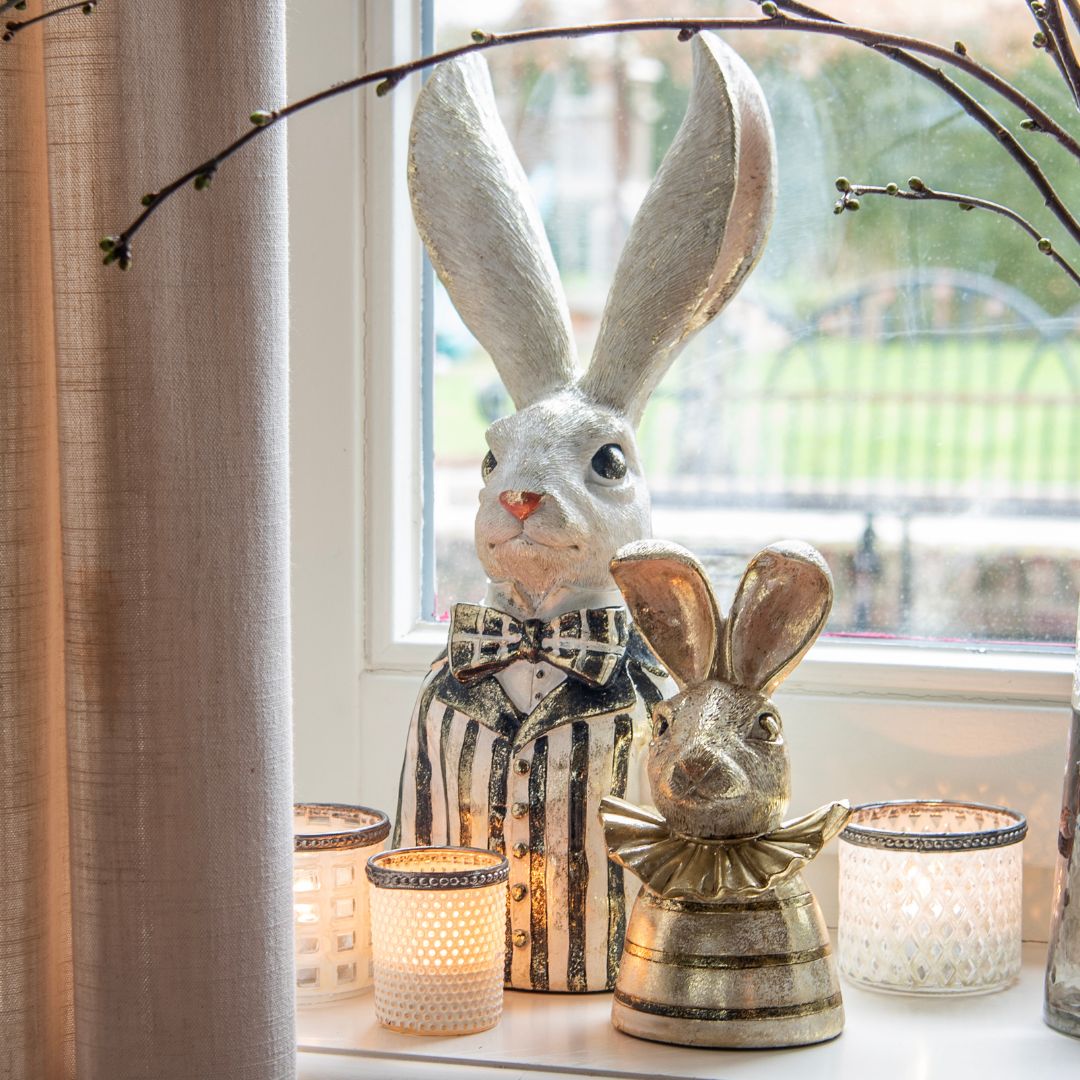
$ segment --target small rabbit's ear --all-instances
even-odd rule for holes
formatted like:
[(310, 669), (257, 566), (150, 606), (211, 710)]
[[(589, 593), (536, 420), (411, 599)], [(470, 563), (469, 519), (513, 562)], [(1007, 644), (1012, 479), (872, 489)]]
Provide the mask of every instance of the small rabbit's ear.
[(833, 590), (831, 574), (822, 556), (812, 546), (799, 542), (789, 541), (771, 545), (753, 558), (745, 571), (730, 611), (722, 651), (722, 662), (731, 681), (769, 695), (791, 672), (824, 628), (832, 604)]
[(620, 548), (611, 562), (611, 572), (625, 598), (634, 622), (652, 650), (669, 669), (680, 689), (701, 682), (710, 674), (724, 626), (711, 586), (702, 567), (690, 552), (675, 544), (647, 540), (633, 543)]
[(768, 108), (758, 82), (741, 58), (714, 35), (702, 32), (693, 39), (694, 76), (687, 113), (638, 212), (618, 264), (591, 365), (582, 379), (582, 390), (594, 400), (639, 422), (648, 398), (688, 338), (704, 326), (726, 305), (760, 257), (772, 219), (775, 200), (775, 145)]
[(524, 174), (498, 114), (487, 66), (479, 56), (469, 55), (438, 65), (418, 97), (411, 126), (408, 177), (415, 222), (435, 269), (467, 326), (492, 358), (513, 401), (519, 409), (554, 390), (573, 383), (576, 375), (569, 314), (550, 247)]

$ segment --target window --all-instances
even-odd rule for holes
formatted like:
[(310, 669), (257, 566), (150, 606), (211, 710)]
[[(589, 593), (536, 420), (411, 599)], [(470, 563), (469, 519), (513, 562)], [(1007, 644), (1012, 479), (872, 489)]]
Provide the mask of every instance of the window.
[[(422, 531), (420, 255), (405, 189), (405, 146), (414, 89), (406, 82), (385, 99), (369, 94), (340, 98), (291, 122), (289, 130), (292, 358), (293, 621), (297, 796), (393, 807), (404, 734), (421, 673), (445, 642), (445, 628), (420, 618)], [(872, 645), (836, 639), (821, 643), (786, 686), (783, 698), (794, 763), (793, 809), (844, 795), (856, 801), (912, 795), (972, 797), (1019, 806), (1030, 815), (1027, 873), (1031, 897), (1049, 895), (1072, 662), (1064, 649), (1007, 650), (981, 645), (955, 649), (931, 643)], [(328, 83), (420, 53), (420, 24), (412, 4), (356, 4), (349, 0), (289, 4), (289, 94), (294, 98)], [(814, 217), (823, 229), (885, 236), (898, 221), (941, 208), (874, 203), (850, 219), (831, 217), (828, 183), (852, 159), (839, 156), (806, 184), (822, 202)], [(563, 241), (576, 268), (585, 267), (596, 248)], [(566, 230), (579, 239), (590, 207), (583, 206)], [(1035, 907), (1027, 937), (1046, 936)], [(675, 365), (689, 379), (695, 358), (686, 354)], [(771, 243), (781, 252), (785, 233), (781, 221)], [(829, 886), (814, 882), (828, 910)], [(470, 484), (478, 473), (478, 458), (467, 465)], [(754, 532), (751, 544), (773, 538)], [(882, 177), (869, 167), (859, 178)], [(874, 521), (885, 537), (887, 521)]]
[[(778, 215), (766, 255), (734, 302), (678, 359), (646, 411), (639, 439), (653, 496), (656, 535), (681, 541), (705, 559), (716, 581), (733, 587), (748, 556), (766, 541), (788, 535), (809, 539), (825, 552), (838, 582), (830, 632), (856, 638), (945, 642), (1069, 643), (1073, 637), (1080, 575), (1080, 371), (1073, 342), (1080, 327), (1080, 291), (1017, 228), (988, 214), (864, 197), (861, 215), (832, 216), (832, 177), (844, 173), (875, 184), (920, 175), (936, 186), (995, 197), (1041, 223), (1049, 217), (1013, 162), (953, 102), (923, 79), (850, 43), (810, 35), (729, 34), (754, 67), (772, 107), (779, 154)], [(628, 225), (684, 113), (691, 51), (668, 33), (641, 33), (504, 49), (487, 54), (503, 117), (531, 181), (567, 292), (581, 357), (588, 358)], [(435, 284), (431, 349), (435, 479), (424, 518), (435, 533), (435, 559), (426, 563), (422, 616), (442, 619), (455, 599), (476, 599), (484, 584), (472, 545), (472, 520), (487, 423), (513, 409), (489, 360)], [(1046, 56), (1031, 48), (1031, 17), (1023, 5), (977, 0), (943, 28), (939, 4), (918, 3), (871, 21), (933, 40), (946, 33), (1067, 116), (1075, 108)], [(624, 18), (650, 12), (603, 2), (520, 7), (489, 29)], [(435, 3), (436, 41), (442, 47), (466, 40), (477, 13)], [(678, 13), (748, 15), (748, 4), (689, 1)], [(1070, 167), (1048, 151), (1046, 161), (1068, 179)]]

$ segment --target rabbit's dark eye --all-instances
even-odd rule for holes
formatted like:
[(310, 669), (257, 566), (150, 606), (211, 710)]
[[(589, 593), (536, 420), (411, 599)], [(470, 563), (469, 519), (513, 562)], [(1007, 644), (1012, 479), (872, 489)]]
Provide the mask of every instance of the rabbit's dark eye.
[(763, 712), (757, 716), (748, 737), (757, 740), (770, 743), (779, 743), (783, 741), (779, 718), (771, 712)]
[(606, 481), (614, 482), (625, 478), (627, 467), (625, 455), (621, 446), (615, 443), (610, 443), (601, 447), (592, 457), (591, 466), (596, 475)]
[(497, 465), (496, 458), (490, 449), (486, 454), (481, 465), (481, 470), (482, 478), (486, 481)]
[(652, 734), (655, 739), (665, 735), (669, 728), (672, 715), (670, 708), (664, 704), (659, 704), (653, 711), (652, 719), (653, 721), (653, 729)]

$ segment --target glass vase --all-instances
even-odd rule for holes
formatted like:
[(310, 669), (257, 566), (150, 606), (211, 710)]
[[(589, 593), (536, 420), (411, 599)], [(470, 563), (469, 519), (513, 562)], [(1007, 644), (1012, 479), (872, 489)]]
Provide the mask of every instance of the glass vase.
[[(1078, 647), (1071, 701), (1072, 717), (1058, 839), (1058, 857), (1055, 876), (1053, 909), (1045, 984), (1044, 1018), (1051, 1027), (1070, 1035), (1080, 1036), (1080, 855), (1075, 844), (1078, 811), (1080, 807), (1080, 649)], [(1080, 619), (1078, 619), (1078, 644), (1080, 644)]]

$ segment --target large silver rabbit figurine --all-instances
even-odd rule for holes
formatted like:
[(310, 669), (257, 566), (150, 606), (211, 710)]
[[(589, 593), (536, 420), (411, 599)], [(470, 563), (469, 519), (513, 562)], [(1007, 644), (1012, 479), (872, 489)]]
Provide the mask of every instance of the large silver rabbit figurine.
[(780, 713), (769, 695), (792, 670), (823, 628), (832, 603), (831, 576), (821, 556), (806, 544), (787, 542), (765, 548), (747, 566), (727, 619), (723, 618), (705, 573), (690, 553), (672, 544), (645, 541), (620, 550), (611, 568), (642, 634), (676, 679), (680, 693), (654, 709), (647, 771), (657, 812), (612, 797), (602, 801), (601, 815), (612, 859), (644, 882), (630, 917), (612, 1012), (615, 1028), (639, 1037), (676, 1044), (733, 1047), (779, 1047), (824, 1041), (841, 1033), (844, 1012), (828, 935), (817, 903), (798, 872), (845, 823), (851, 812), (845, 802), (832, 803), (801, 818), (782, 823), (789, 799), (789, 765)]
[(423, 684), (408, 734), (395, 833), (397, 843), (471, 845), (503, 851), (511, 858), (505, 982), (513, 988), (570, 991), (611, 989), (622, 949), (627, 901), (635, 887), (608, 858), (596, 811), (604, 795), (636, 797), (652, 707), (671, 689), (666, 674), (633, 628), (608, 566), (618, 547), (651, 534), (650, 504), (634, 434), (647, 400), (685, 341), (723, 309), (761, 254), (774, 203), (774, 150), (771, 125), (760, 88), (743, 62), (717, 38), (701, 33), (693, 40), (694, 78), (687, 115), (635, 219), (615, 274), (592, 363), (578, 372), (568, 311), (543, 225), (498, 114), (486, 66), (476, 55), (438, 66), (419, 97), (414, 116), (408, 169), (415, 220), (435, 268), (466, 323), (493, 359), (518, 411), (490, 426), (475, 531), (477, 553), (490, 581), (485, 603), (455, 606), (447, 648)]

